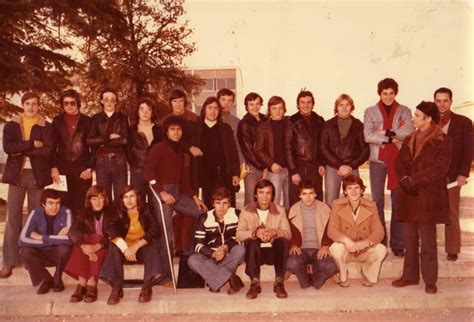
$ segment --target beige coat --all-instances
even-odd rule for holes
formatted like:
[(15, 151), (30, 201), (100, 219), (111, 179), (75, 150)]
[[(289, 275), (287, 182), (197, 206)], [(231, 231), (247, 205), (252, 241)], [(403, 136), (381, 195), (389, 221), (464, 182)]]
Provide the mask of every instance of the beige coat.
[[(253, 238), (252, 234), (259, 226), (259, 218), (257, 214), (257, 208), (256, 203), (251, 203), (243, 209), (239, 217), (236, 235), (236, 239), (240, 242), (244, 242), (248, 239)], [(291, 232), (290, 227), (284, 208), (277, 205), (272, 202), (269, 208), (269, 214), (265, 223), (265, 227), (268, 228), (275, 229), (277, 233), (276, 238), (282, 237), (288, 240), (291, 238)]]
[(354, 222), (352, 211), (347, 196), (334, 201), (328, 226), (328, 236), (334, 241), (340, 241), (341, 237), (345, 236), (354, 241), (368, 240), (373, 244), (379, 244), (383, 239), (384, 235), (384, 231), (380, 221), (375, 203), (365, 198), (361, 198), (358, 217), (356, 222)]
[[(291, 223), (298, 231), (296, 234), (296, 232), (292, 233), (292, 239), (290, 244), (296, 244), (299, 248), (303, 242), (304, 221), (301, 212), (302, 200), (293, 205), (290, 209), (289, 213), (288, 218)], [(319, 244), (322, 246), (326, 244), (323, 240), (324, 233), (325, 229), (330, 217), (330, 208), (324, 203), (318, 200), (315, 200), (316, 206), (316, 212), (314, 217), (316, 224), (316, 230), (318, 238)]]

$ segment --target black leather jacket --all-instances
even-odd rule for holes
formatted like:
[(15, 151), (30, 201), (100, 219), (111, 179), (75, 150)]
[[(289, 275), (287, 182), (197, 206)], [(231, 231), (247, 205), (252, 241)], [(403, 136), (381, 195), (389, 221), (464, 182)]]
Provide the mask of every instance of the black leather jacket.
[[(75, 245), (80, 246), (87, 243), (85, 241), (84, 235), (90, 235), (96, 233), (95, 228), (95, 224), (94, 215), (92, 210), (88, 208), (84, 208), (78, 211), (77, 217), (74, 220), (69, 230), (68, 235), (71, 241)], [(104, 248), (108, 246), (109, 242), (109, 238), (106, 229), (109, 222), (113, 217), (115, 213), (111, 208), (103, 208), (102, 227), (102, 234), (104, 237), (100, 243)]]
[(91, 126), (90, 130), (87, 136), (87, 145), (93, 148), (95, 158), (95, 154), (100, 147), (118, 147), (122, 149), (125, 154), (128, 142), (128, 120), (126, 115), (121, 112), (117, 111), (113, 114), (117, 114), (113, 126), (113, 131), (110, 133), (115, 133), (121, 136), (116, 139), (110, 139), (106, 132), (109, 120), (110, 120), (104, 112), (100, 112), (92, 117)]
[(76, 166), (79, 162), (83, 167), (85, 169), (94, 167), (92, 156), (90, 148), (86, 143), (87, 135), (90, 129), (91, 123), (91, 118), (83, 114), (80, 114), (79, 123), (78, 121), (77, 129), (72, 137), (70, 137), (67, 128), (67, 126), (64, 120), (64, 113), (63, 113), (54, 117), (52, 124), (55, 141), (55, 148), (52, 163), (52, 167), (60, 167), (67, 166), (74, 162)]
[(144, 169), (148, 150), (155, 144), (163, 140), (162, 132), (160, 126), (155, 123), (152, 128), (153, 136), (153, 140), (149, 146), (147, 140), (143, 133), (138, 133), (138, 125), (134, 125), (130, 127), (129, 136), (128, 154), (129, 158), (129, 162), (133, 170), (134, 169)]
[(260, 114), (260, 121), (256, 121), (258, 120), (247, 112), (239, 123), (237, 131), (237, 136), (241, 150), (246, 162), (252, 165), (259, 170), (262, 170), (266, 167), (256, 158), (255, 149), (255, 141), (256, 130), (259, 123), (267, 119), (266, 115)]
[(321, 133), (321, 151), (326, 162), (330, 166), (337, 169), (342, 165), (348, 165), (352, 167), (352, 169), (356, 169), (366, 161), (368, 160), (370, 153), (369, 145), (365, 142), (363, 130), (363, 123), (359, 120), (351, 116), (352, 120), (352, 124), (346, 137), (341, 142), (338, 125), (337, 116), (336, 116), (326, 122)]
[(320, 141), (320, 136), (324, 123), (324, 119), (313, 111), (311, 115), (310, 127), (299, 112), (290, 117), (290, 126), (287, 127), (286, 140), (287, 161), (289, 170), (291, 175), (297, 173), (296, 168), (300, 166), (313, 165), (315, 166), (324, 165), (324, 161), (320, 151), (319, 143)]
[[(2, 182), (20, 186), (20, 179), (22, 170), (24, 165), (25, 157), (29, 157), (35, 180), (34, 184), (36, 188), (41, 188), (52, 183), (51, 172), (51, 160), (54, 141), (52, 128), (50, 123), (45, 121), (41, 116), (31, 130), (30, 139), (27, 141), (23, 140), (22, 132), (20, 124), (21, 120), (21, 116), (17, 116), (5, 125), (3, 135), (3, 147), (4, 151), (8, 156), (2, 178)], [(43, 147), (36, 148), (32, 145), (34, 140), (38, 140), (43, 142)]]
[[(139, 215), (138, 219), (142, 227), (145, 232), (144, 239), (150, 244), (154, 240), (158, 239), (159, 235), (160, 235), (158, 223), (152, 206), (146, 203), (143, 208), (139, 211)], [(116, 215), (109, 220), (107, 225), (106, 230), (109, 240), (112, 240), (117, 237), (125, 238), (127, 234), (130, 224), (130, 219), (127, 213), (117, 208)]]

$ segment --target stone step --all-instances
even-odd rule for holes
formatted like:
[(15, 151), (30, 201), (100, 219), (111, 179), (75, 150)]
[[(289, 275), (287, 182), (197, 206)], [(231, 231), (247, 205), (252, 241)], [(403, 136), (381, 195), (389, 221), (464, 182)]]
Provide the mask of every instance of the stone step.
[[(454, 262), (446, 260), (446, 256), (442, 247), (438, 248), (439, 277), (466, 278), (474, 277), (474, 247), (465, 247), (458, 260)], [(403, 258), (395, 257), (390, 251), (382, 265), (380, 276), (381, 279), (395, 279), (401, 276), (403, 265)], [(30, 279), (27, 270), (22, 267), (16, 267), (13, 272), (12, 276), (7, 279), (0, 279), (0, 287), (11, 285), (30, 285)], [(124, 270), (126, 279), (143, 279), (143, 265), (138, 264), (136, 265), (126, 265)], [(261, 269), (261, 281), (274, 281), (274, 271), (273, 266), (263, 265)], [(356, 263), (349, 264), (349, 278), (356, 279), (361, 278), (360, 269), (360, 264)], [(246, 283), (249, 279), (245, 273), (245, 262), (238, 267), (237, 273)], [(76, 281), (64, 273), (63, 278), (64, 283), (70, 285), (76, 284)], [(177, 276), (178, 273), (179, 261), (176, 257), (174, 260), (174, 269)], [(290, 278), (291, 281), (296, 281), (296, 278), (293, 274)], [(49, 268), (50, 272), (53, 272), (53, 268)]]
[(383, 280), (369, 289), (354, 281), (349, 288), (343, 288), (330, 281), (319, 290), (313, 288), (301, 289), (296, 282), (287, 282), (285, 286), (289, 296), (285, 299), (277, 299), (272, 290), (272, 282), (262, 283), (262, 292), (257, 299), (251, 300), (245, 298), (248, 285), (238, 293), (231, 296), (227, 295), (225, 288), (219, 293), (212, 293), (205, 289), (179, 289), (176, 296), (171, 288), (153, 287), (154, 295), (150, 303), (137, 303), (139, 290), (126, 289), (124, 297), (118, 305), (112, 306), (106, 304), (110, 290), (109, 286), (99, 285), (99, 297), (95, 303), (69, 303), (69, 298), (74, 290), (74, 286), (68, 286), (64, 292), (36, 295), (36, 289), (28, 286), (3, 286), (0, 295), (0, 316), (22, 318), (29, 317), (42, 318), (66, 316), (108, 316), (108, 320), (115, 315), (124, 318), (128, 316), (145, 316), (157, 314), (239, 313), (244, 312), (248, 313), (319, 312), (331, 312), (342, 311), (349, 312), (383, 310), (436, 309), (474, 308), (474, 279), (439, 279), (438, 284), (439, 291), (435, 296), (424, 293), (424, 284), (397, 289), (391, 286), (389, 280)]

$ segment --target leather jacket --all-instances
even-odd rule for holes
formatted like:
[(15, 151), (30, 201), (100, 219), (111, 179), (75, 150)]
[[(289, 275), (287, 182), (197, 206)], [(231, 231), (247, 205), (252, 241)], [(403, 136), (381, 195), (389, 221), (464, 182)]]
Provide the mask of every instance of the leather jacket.
[[(154, 240), (158, 239), (159, 235), (160, 235), (158, 223), (152, 206), (148, 204), (145, 204), (142, 209), (139, 210), (139, 214), (138, 219), (142, 227), (145, 232), (144, 239), (150, 244)], [(130, 219), (127, 213), (123, 211), (117, 207), (116, 215), (111, 218), (108, 223), (106, 228), (106, 232), (110, 241), (117, 237), (125, 238), (127, 234), (130, 224)]]
[[(272, 129), (271, 120), (267, 120), (260, 123), (257, 128), (256, 134), (255, 153), (258, 160), (269, 170), (271, 170), (271, 166), (275, 163), (274, 138)], [(289, 128), (289, 117), (284, 117), (283, 121), (285, 125), (285, 131)], [(284, 146), (287, 142), (281, 142)], [(283, 149), (286, 150), (286, 148)]]
[(290, 125), (287, 130), (286, 137), (286, 146), (288, 167), (291, 175), (297, 173), (296, 168), (300, 166), (314, 165), (315, 166), (324, 165), (324, 161), (320, 151), (319, 142), (320, 144), (320, 136), (324, 123), (324, 119), (314, 112), (311, 112), (310, 128), (301, 114), (298, 112), (290, 117)]
[(247, 112), (239, 123), (237, 132), (237, 136), (241, 150), (246, 162), (252, 165), (259, 170), (263, 170), (265, 167), (261, 162), (257, 160), (255, 153), (255, 140), (257, 125), (261, 122), (267, 119), (266, 115), (260, 114), (260, 121), (256, 121), (258, 120)]
[[(51, 158), (53, 151), (53, 147), (54, 141), (52, 128), (50, 123), (46, 121), (43, 117), (39, 117), (36, 123), (31, 130), (30, 139), (26, 141), (22, 137), (21, 122), (22, 115), (15, 117), (5, 125), (3, 135), (3, 147), (4, 151), (8, 156), (2, 178), (2, 182), (19, 186), (20, 184), (20, 179), (26, 157), (29, 157), (35, 180), (34, 184), (36, 188), (41, 188), (52, 183), (51, 172)], [(38, 149), (33, 146), (33, 140), (43, 141), (43, 146)]]
[(93, 168), (93, 161), (90, 147), (86, 145), (86, 140), (91, 124), (91, 118), (83, 114), (80, 114), (79, 123), (78, 121), (77, 129), (72, 137), (69, 135), (67, 126), (64, 120), (64, 113), (60, 114), (53, 118), (52, 124), (55, 141), (54, 150), (55, 151), (52, 162), (52, 167), (56, 167), (67, 166), (69, 162), (75, 164), (80, 163), (84, 169)]
[(369, 145), (365, 142), (363, 130), (363, 123), (359, 120), (351, 116), (352, 122), (347, 135), (341, 142), (338, 125), (338, 117), (336, 116), (326, 122), (321, 133), (321, 151), (327, 165), (337, 169), (342, 165), (347, 165), (354, 169), (356, 169), (369, 159), (370, 152)]
[[(75, 245), (80, 246), (86, 243), (83, 235), (90, 235), (96, 233), (95, 228), (95, 223), (93, 211), (89, 208), (82, 208), (78, 213), (69, 230), (68, 235), (71, 241)], [(109, 240), (106, 229), (107, 226), (114, 214), (112, 208), (105, 207), (102, 212), (103, 216), (102, 223), (102, 233), (103, 237), (104, 237), (100, 243), (104, 248), (108, 247)]]
[[(225, 161), (225, 169), (223, 169), (224, 175), (229, 178), (233, 176), (239, 176), (240, 172), (240, 167), (237, 149), (232, 129), (229, 125), (219, 120), (216, 125), (218, 128), (220, 137), (222, 144)], [(194, 189), (207, 185), (202, 181), (209, 181), (209, 179), (203, 178), (202, 172), (203, 170), (203, 157), (191, 157), (191, 182)], [(204, 129), (205, 123), (201, 121), (196, 123), (194, 128), (192, 145), (202, 148), (202, 133)], [(210, 151), (205, 153), (214, 153)]]
[(160, 126), (155, 123), (152, 128), (153, 137), (153, 141), (148, 145), (147, 139), (143, 133), (138, 133), (138, 125), (134, 125), (130, 128), (129, 135), (129, 141), (128, 150), (129, 162), (132, 169), (139, 169), (143, 170), (145, 166), (147, 154), (149, 149), (155, 144), (163, 140), (162, 132)]
[(94, 149), (94, 157), (95, 157), (97, 150), (102, 147), (118, 147), (122, 149), (125, 154), (128, 142), (128, 120), (126, 115), (123, 112), (115, 111), (111, 118), (117, 113), (112, 126), (113, 132), (121, 136), (116, 139), (110, 139), (106, 132), (109, 120), (110, 120), (104, 112), (100, 112), (92, 117), (91, 126), (90, 130), (87, 136), (86, 144)]

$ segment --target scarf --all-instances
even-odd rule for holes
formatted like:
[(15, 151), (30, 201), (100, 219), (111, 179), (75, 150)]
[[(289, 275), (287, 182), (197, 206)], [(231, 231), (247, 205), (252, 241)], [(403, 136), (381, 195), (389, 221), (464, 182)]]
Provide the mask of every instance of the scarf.
[[(398, 181), (395, 170), (395, 160), (398, 155), (399, 150), (395, 143), (390, 143), (381, 145), (379, 149), (379, 160), (384, 162), (387, 166), (387, 172), (388, 176), (387, 185), (387, 189), (392, 190), (398, 188)], [(394, 120), (394, 116), (398, 108), (399, 104), (394, 100), (391, 110), (390, 108), (390, 114), (387, 113), (387, 110), (381, 100), (378, 104), (379, 109), (382, 114), (383, 118), (383, 130), (392, 129), (392, 125)]]

